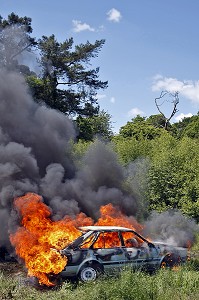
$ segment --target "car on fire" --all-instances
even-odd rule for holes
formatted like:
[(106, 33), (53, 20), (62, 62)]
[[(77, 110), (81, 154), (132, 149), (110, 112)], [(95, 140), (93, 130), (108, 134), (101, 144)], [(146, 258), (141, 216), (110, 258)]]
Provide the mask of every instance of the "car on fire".
[(129, 266), (134, 269), (143, 269), (152, 272), (162, 267), (172, 267), (187, 260), (187, 248), (177, 247), (157, 242), (152, 242), (142, 236), (133, 230), (128, 228), (115, 226), (84, 226), (86, 227), (79, 227), (83, 234), (61, 251), (59, 252), (67, 257), (67, 265), (60, 275), (66, 278), (74, 277), (79, 279), (84, 282), (93, 281), (102, 273), (109, 273), (115, 270), (120, 270), (127, 266)]

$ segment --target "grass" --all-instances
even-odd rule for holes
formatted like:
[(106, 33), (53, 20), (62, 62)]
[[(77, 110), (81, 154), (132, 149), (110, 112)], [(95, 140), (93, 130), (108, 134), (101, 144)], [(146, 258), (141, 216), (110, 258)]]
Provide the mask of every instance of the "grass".
[(173, 300), (182, 299), (199, 300), (199, 260), (195, 259), (195, 260), (180, 268), (176, 271), (172, 270), (159, 270), (155, 275), (150, 275), (143, 272), (133, 272), (130, 270), (123, 271), (118, 277), (103, 277), (94, 282), (86, 284), (80, 284), (75, 285), (69, 282), (64, 282), (61, 288), (56, 290), (38, 290), (31, 286), (27, 285), (27, 281), (20, 279), (16, 276), (11, 276), (4, 272), (0, 273), (0, 300), (10, 299), (39, 300), (49, 300), (54, 299), (58, 300), (65, 299), (75, 300), (79, 299), (84, 300), (129, 300), (134, 299), (139, 300), (150, 300), (148, 299), (165, 300)]

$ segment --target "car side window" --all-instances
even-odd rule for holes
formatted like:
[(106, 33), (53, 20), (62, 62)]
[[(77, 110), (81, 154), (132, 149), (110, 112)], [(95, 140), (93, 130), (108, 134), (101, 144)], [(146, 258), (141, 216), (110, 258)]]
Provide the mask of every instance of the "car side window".
[(139, 237), (132, 232), (122, 232), (123, 242), (124, 240), (124, 246), (127, 248), (139, 248), (143, 242)]
[(97, 249), (98, 248), (105, 248), (103, 249), (114, 248), (121, 247), (121, 241), (118, 232), (101, 232), (98, 237), (98, 238), (94, 244), (93, 243), (93, 248)]

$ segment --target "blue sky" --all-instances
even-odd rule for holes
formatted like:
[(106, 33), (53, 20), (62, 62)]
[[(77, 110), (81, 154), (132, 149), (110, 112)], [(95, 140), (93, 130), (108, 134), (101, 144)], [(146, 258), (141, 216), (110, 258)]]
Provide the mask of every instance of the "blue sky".
[[(90, 0), (75, 0), (71, 1), (65, 0), (54, 1), (38, 0), (0, 0), (0, 15), (5, 19), (12, 11), (22, 17), (27, 16), (32, 18), (33, 36), (38, 37), (54, 34), (60, 42), (73, 36), (75, 44), (83, 43), (87, 41), (93, 42), (98, 39), (107, 40), (98, 57), (92, 61), (94, 66), (100, 66), (100, 79), (104, 81), (108, 79), (109, 85), (108, 89), (99, 92), (98, 96), (100, 107), (108, 112), (112, 117), (113, 126), (115, 132), (138, 114), (147, 117), (158, 112), (153, 99), (159, 96), (162, 90), (179, 91), (179, 99), (178, 112), (173, 119), (174, 122), (185, 116), (196, 114), (199, 110), (199, 22), (198, 14), (199, 10), (199, 0), (193, 0), (107, 0), (94, 1)], [(172, 105), (167, 105), (160, 107), (167, 117), (171, 114)]]

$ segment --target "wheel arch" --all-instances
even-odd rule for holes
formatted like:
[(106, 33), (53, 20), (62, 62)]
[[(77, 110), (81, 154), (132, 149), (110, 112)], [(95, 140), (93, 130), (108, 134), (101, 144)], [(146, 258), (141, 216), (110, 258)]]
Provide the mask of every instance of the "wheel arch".
[(82, 268), (82, 267), (87, 266), (95, 266), (101, 269), (102, 273), (104, 270), (104, 266), (98, 261), (94, 259), (89, 259), (87, 260), (82, 262), (79, 266), (77, 272), (78, 275), (79, 273)]
[(179, 264), (180, 264), (181, 260), (181, 256), (180, 255), (176, 253), (170, 252), (163, 256), (161, 260), (160, 261), (160, 268), (164, 266), (162, 265), (165, 264), (165, 267), (171, 267), (171, 268)]

